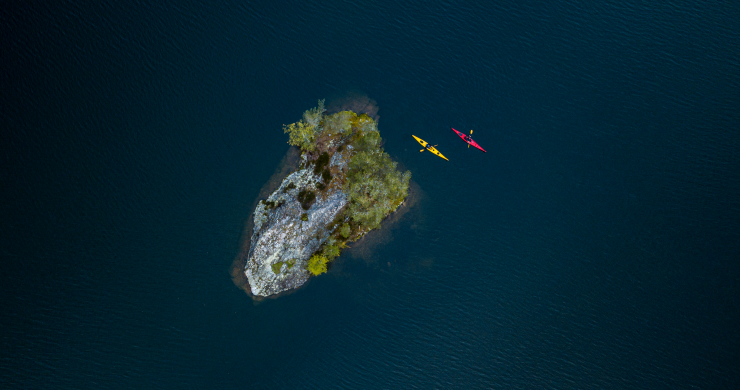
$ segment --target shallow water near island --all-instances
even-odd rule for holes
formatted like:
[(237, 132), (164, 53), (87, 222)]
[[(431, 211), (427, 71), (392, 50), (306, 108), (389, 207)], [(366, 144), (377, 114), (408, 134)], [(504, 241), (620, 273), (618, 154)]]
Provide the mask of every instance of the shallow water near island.
[[(1, 388), (283, 388), (344, 389), (470, 388), (483, 389), (544, 388), (664, 389), (737, 388), (740, 317), (740, 178), (738, 10), (734, 3), (615, 1), (600, 2), (390, 2), (336, 3), (318, 2), (144, 2), (132, 8), (112, 1), (8, 4), (3, 11), (3, 35), (10, 49), (3, 52), (3, 159), (0, 242), (3, 307), (0, 376)], [(232, 264), (241, 251), (255, 203), (279, 177), (288, 145), (282, 128), (325, 97), (328, 107), (365, 107), (377, 120), (385, 151), (412, 175), (414, 204), (343, 253), (326, 273), (287, 295), (257, 303), (231, 280)], [(468, 148), (448, 127), (469, 131), (488, 154)], [(435, 145), (450, 161), (422, 152), (413, 134)]]

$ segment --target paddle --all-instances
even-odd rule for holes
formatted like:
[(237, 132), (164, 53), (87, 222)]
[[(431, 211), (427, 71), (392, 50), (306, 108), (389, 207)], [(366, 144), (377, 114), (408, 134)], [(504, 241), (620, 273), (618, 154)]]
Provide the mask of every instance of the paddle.
[[(473, 131), (471, 128), (470, 137), (472, 141), (472, 137)], [(468, 148), (470, 147), (470, 143), (468, 141)]]

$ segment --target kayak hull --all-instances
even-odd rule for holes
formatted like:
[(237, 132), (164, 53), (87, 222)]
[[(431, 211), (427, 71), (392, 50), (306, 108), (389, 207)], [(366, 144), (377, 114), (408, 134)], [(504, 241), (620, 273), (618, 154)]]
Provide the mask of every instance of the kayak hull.
[(453, 128), (451, 128), (463, 141), (476, 148), (484, 152), (486, 152), (481, 146), (477, 144), (474, 140), (468, 141), (464, 138), (467, 136), (463, 133)]
[[(436, 148), (430, 146), (430, 148), (426, 150), (448, 161), (449, 161), (446, 157), (439, 152)], [(427, 142), (413, 135), (412, 136), (425, 148), (426, 148), (428, 144)]]

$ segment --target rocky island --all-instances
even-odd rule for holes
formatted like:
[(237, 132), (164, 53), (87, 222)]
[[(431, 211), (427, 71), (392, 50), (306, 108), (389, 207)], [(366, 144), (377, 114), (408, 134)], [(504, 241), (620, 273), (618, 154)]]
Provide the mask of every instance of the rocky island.
[(253, 214), (253, 228), (245, 261), (244, 272), (252, 294), (256, 296), (268, 296), (299, 287), (311, 277), (326, 272), (328, 264), (337, 257), (348, 242), (355, 241), (371, 230), (379, 227), (382, 220), (401, 205), (408, 194), (410, 172), (401, 173), (396, 168), (396, 164), (382, 148), (376, 120), (367, 115), (344, 110), (328, 116), (324, 107), (324, 101), (320, 100), (317, 107), (304, 112), (302, 119), (295, 123), (284, 126), (284, 132), (290, 135), (288, 143), (300, 150), (300, 163), (296, 171), (288, 175), (274, 192), (257, 204)]

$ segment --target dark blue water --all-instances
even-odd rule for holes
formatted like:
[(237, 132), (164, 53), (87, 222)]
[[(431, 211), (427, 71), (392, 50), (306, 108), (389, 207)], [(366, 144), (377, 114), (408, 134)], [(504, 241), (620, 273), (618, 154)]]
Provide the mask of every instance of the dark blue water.
[[(144, 0), (136, 2), (11, 2), (0, 9), (1, 54), (0, 233), (2, 312), (0, 320), (0, 388), (71, 388), (607, 388), (622, 389), (737, 388), (740, 384), (740, 60), (740, 3), (695, 1), (521, 2), (368, 1), (364, 2), (169, 2)], [(328, 104), (366, 97), (375, 100), (386, 151), (414, 174), (413, 204), (404, 214), (342, 255), (328, 272), (290, 295), (257, 303), (231, 282), (230, 272), (255, 201), (288, 149), (281, 125), (295, 121), (322, 97)], [(473, 131), (488, 154), (465, 148), (448, 127)], [(420, 153), (411, 133), (437, 145), (451, 162)]]

